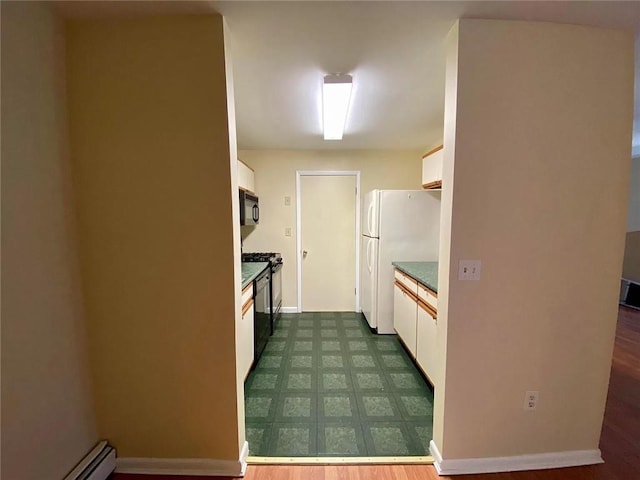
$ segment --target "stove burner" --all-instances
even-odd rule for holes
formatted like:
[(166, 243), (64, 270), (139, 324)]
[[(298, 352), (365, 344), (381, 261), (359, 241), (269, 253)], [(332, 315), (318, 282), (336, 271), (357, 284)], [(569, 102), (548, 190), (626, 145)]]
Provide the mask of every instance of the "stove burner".
[(242, 262), (268, 262), (273, 264), (282, 263), (282, 258), (280, 253), (270, 252), (251, 252), (247, 253), (242, 253)]

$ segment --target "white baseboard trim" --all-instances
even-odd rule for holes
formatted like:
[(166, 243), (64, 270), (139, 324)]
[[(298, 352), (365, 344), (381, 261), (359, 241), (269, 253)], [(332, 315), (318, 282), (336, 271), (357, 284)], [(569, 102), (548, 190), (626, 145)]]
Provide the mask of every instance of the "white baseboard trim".
[(298, 308), (295, 306), (291, 307), (281, 307), (281, 312), (284, 313), (299, 313)]
[(180, 475), (234, 477), (243, 477), (246, 471), (248, 452), (248, 444), (245, 440), (239, 460), (193, 459), (150, 458), (138, 457), (121, 457), (116, 459), (116, 473), (122, 473), (156, 475)]
[(604, 463), (600, 450), (582, 450), (523, 455), (503, 457), (456, 459), (443, 459), (433, 439), (430, 443), (430, 452), (434, 459), (434, 465), (439, 475), (453, 475), (476, 474), (548, 469), (570, 467)]

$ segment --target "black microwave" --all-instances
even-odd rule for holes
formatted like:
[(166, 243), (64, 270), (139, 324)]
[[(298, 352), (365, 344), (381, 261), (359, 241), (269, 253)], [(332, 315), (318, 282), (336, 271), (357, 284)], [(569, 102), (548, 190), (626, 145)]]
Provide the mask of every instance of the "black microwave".
[(240, 190), (239, 194), (240, 202), (240, 225), (255, 225), (259, 223), (259, 204), (258, 197), (244, 190)]

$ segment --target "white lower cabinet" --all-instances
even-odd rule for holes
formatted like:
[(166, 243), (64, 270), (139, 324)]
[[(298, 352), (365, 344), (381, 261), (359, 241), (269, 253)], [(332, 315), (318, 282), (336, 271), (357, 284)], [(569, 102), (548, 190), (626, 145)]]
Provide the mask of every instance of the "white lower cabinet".
[(416, 361), (430, 381), (432, 385), (435, 385), (435, 368), (437, 360), (436, 347), (437, 349), (437, 328), (436, 319), (433, 313), (420, 301), (417, 310), (417, 346)]
[(398, 335), (414, 358), (416, 355), (416, 340), (417, 330), (416, 325), (417, 303), (414, 297), (396, 284), (394, 287), (394, 327)]
[(242, 373), (245, 380), (248, 375), (254, 360), (254, 311), (253, 288), (253, 282), (242, 290), (242, 315), (238, 333), (239, 344), (238, 367)]
[(437, 359), (437, 293), (419, 283), (413, 278), (396, 269), (394, 276), (394, 327), (399, 337), (411, 355), (434, 387)]

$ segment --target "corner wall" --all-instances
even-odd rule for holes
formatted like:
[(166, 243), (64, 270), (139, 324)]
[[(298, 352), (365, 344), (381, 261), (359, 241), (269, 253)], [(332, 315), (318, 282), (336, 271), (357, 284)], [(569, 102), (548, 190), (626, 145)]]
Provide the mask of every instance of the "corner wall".
[(63, 26), (53, 13), (51, 4), (40, 2), (1, 2), (2, 90), (1, 94), (2, 140), (2, 341), (1, 351), (2, 379), (2, 457), (0, 477), (8, 479), (33, 480), (64, 477), (98, 441), (89, 374), (87, 343), (76, 241), (66, 133), (66, 112), (64, 82), (64, 49)]
[[(67, 24), (70, 134), (74, 185), (76, 190), (82, 271), (84, 280), (99, 433), (117, 446), (119, 457), (151, 459), (203, 459), (230, 461), (236, 467), (245, 436), (238, 419), (240, 393), (236, 375), (235, 324), (239, 314), (239, 252), (233, 241), (239, 220), (232, 203), (237, 200), (237, 182), (231, 157), (226, 78), (222, 17), (218, 15), (178, 15), (127, 19), (77, 20)], [(208, 474), (238, 474), (240, 470)]]
[[(455, 76), (447, 78), (444, 185), (452, 184), (452, 191), (442, 193), (443, 217), (450, 218), (450, 257), (440, 280), (449, 286), (439, 303), (446, 302), (446, 364), (441, 368), (446, 377), (435, 411), (435, 442), (445, 461), (504, 457), (559, 452), (589, 451), (588, 462), (599, 460), (598, 446), (605, 405), (616, 321), (619, 284), (625, 233), (633, 100), (633, 36), (624, 32), (568, 25), (506, 21), (462, 19), (450, 58)], [(457, 281), (458, 261), (462, 259), (482, 260), (481, 281)], [(539, 390), (538, 410), (524, 411), (524, 397), (527, 390)]]

